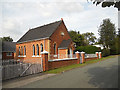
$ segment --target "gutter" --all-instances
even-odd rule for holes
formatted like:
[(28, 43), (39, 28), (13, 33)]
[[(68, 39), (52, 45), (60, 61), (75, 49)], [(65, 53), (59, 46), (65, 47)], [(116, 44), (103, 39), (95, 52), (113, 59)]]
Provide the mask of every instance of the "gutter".
[(49, 39), (49, 37), (45, 37), (47, 38), (43, 38), (31, 40), (21, 42), (17, 42), (17, 44), (23, 43), (26, 42), (36, 41), (45, 39)]

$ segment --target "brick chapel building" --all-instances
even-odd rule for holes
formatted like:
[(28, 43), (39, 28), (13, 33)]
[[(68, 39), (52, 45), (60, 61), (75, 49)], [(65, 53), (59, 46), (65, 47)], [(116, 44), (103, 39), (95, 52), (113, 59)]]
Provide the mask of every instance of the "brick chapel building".
[(72, 58), (74, 48), (74, 44), (70, 37), (66, 27), (63, 20), (62, 18), (60, 21), (58, 21), (48, 24), (38, 27), (31, 29), (24, 34), (17, 42), (16, 47), (16, 53), (17, 59), (29, 61), (35, 59), (33, 60), (40, 58), (41, 56), (41, 52), (45, 51), (44, 50), (48, 52), (48, 59), (55, 58), (59, 58), (61, 54), (62, 55), (67, 56), (65, 57), (66, 59), (69, 53)]

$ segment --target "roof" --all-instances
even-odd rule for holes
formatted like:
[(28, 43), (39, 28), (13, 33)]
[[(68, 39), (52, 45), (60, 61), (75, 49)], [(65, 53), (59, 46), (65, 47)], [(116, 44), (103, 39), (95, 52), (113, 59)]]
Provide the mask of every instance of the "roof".
[(59, 46), (58, 48), (68, 48), (70, 44), (72, 41), (73, 40), (69, 39), (67, 40), (63, 40)]
[(23, 42), (35, 40), (43, 38), (49, 38), (54, 32), (60, 24), (61, 24), (62, 20), (58, 21), (57, 21), (46, 25), (35, 28), (31, 29), (22, 36), (17, 42)]
[(16, 52), (16, 42), (11, 42), (3, 41), (2, 44), (2, 52)]

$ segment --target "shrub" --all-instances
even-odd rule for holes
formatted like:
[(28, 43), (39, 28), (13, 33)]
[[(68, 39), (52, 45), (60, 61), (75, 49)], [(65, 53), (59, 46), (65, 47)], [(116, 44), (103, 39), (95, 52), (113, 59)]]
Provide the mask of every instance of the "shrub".
[(78, 46), (75, 51), (77, 51), (82, 52), (82, 51), (88, 54), (91, 54), (96, 52), (100, 52), (101, 50), (101, 49), (95, 46), (94, 46), (88, 45), (90, 46)]
[(110, 55), (110, 50), (108, 49), (103, 49), (102, 52), (102, 56), (105, 57)]

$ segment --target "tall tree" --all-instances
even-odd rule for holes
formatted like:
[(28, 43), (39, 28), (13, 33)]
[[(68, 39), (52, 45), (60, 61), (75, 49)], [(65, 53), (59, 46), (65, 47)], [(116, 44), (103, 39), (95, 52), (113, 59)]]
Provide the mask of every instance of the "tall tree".
[(2, 37), (1, 40), (3, 41), (7, 41), (12, 42), (14, 40), (9, 36), (7, 37)]
[(73, 31), (69, 31), (69, 34), (73, 41), (74, 42), (76, 43), (76, 46), (80, 46), (85, 45), (84, 41), (84, 37), (80, 34), (78, 32), (71, 30)]
[[(93, 3), (94, 4), (97, 6), (98, 4), (99, 6), (100, 2), (103, 8), (106, 7), (108, 7), (113, 6), (118, 9), (119, 13), (118, 11), (118, 20), (120, 20), (119, 17), (120, 19), (120, 0), (91, 0)], [(120, 24), (120, 21), (118, 21), (118, 31), (119, 37), (120, 35), (120, 26), (119, 28)], [(120, 41), (120, 37), (119, 38)]]
[(107, 48), (108, 50), (110, 47), (110, 51), (111, 50), (115, 49), (115, 41), (116, 35), (115, 24), (114, 24), (109, 20), (111, 19), (104, 19), (102, 23), (99, 27), (99, 30), (98, 31), (100, 36), (99, 40), (100, 38), (100, 43), (104, 45), (103, 46)]
[(86, 45), (90, 45), (94, 44), (97, 38), (95, 37), (94, 33), (90, 32), (92, 33), (89, 32), (81, 34), (84, 36), (85, 40), (85, 42), (88, 44)]

